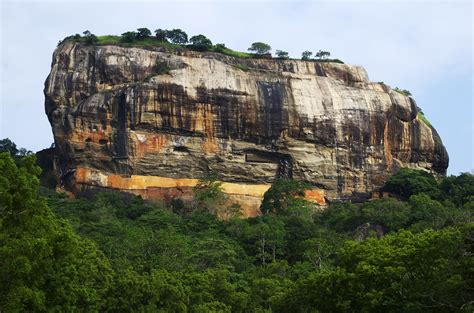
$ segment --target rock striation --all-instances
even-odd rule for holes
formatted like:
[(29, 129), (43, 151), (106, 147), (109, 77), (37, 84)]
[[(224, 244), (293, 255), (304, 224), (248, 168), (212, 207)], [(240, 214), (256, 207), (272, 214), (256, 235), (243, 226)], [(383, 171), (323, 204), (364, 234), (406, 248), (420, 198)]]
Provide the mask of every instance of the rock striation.
[(367, 198), (382, 185), (389, 175), (401, 167), (419, 168), (444, 175), (448, 164), (447, 153), (435, 129), (419, 118), (417, 107), (413, 99), (394, 91), (386, 84), (370, 82), (363, 67), (327, 62), (268, 59), (244, 59), (211, 52), (201, 53), (180, 49), (169, 51), (161, 47), (90, 46), (74, 42), (64, 42), (54, 52), (51, 72), (45, 83), (45, 109), (53, 130), (56, 148), (56, 170), (61, 186), (75, 193), (91, 188), (110, 188), (133, 192), (149, 199), (190, 198), (193, 186), (204, 176), (212, 172), (218, 175), (229, 198), (242, 206), (248, 216), (256, 215), (263, 194), (277, 177), (287, 177), (307, 182), (315, 188), (308, 191), (307, 198), (322, 204), (327, 200)]

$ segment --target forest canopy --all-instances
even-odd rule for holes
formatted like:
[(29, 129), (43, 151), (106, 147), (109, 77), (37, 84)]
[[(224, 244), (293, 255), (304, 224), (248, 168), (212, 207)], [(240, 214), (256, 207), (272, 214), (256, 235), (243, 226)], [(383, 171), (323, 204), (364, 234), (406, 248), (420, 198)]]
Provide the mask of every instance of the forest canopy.
[(84, 198), (71, 199), (65, 195), (40, 186), (38, 176), (41, 170), (36, 164), (34, 155), (11, 156), (11, 152), (2, 152), (0, 159), (0, 312), (32, 311), (159, 312), (471, 312), (474, 308), (473, 224), (471, 218), (474, 206), (474, 176), (467, 173), (440, 179), (412, 170), (401, 170), (390, 179), (385, 188), (398, 196), (388, 199), (373, 200), (361, 204), (343, 203), (332, 204), (323, 210), (313, 208), (298, 197), (305, 184), (292, 181), (277, 181), (267, 195), (262, 216), (246, 219), (231, 216), (224, 221), (215, 217), (219, 206), (219, 185), (209, 179), (196, 188), (198, 199), (195, 206), (189, 207), (182, 203), (150, 203), (137, 196), (116, 192), (99, 192)]

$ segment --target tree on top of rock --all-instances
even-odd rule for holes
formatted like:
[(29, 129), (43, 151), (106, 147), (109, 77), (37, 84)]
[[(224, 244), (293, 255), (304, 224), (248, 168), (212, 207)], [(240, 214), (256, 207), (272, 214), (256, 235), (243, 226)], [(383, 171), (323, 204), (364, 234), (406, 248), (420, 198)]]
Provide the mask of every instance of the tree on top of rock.
[(136, 32), (130, 31), (122, 34), (121, 35), (120, 41), (122, 42), (126, 42), (128, 43), (133, 42), (136, 38)]
[(187, 43), (188, 41), (188, 36), (185, 32), (180, 29), (174, 29), (166, 32), (166, 38), (170, 40), (172, 43), (177, 44), (183, 45)]
[(279, 59), (289, 59), (289, 57), (288, 52), (280, 50), (276, 50), (276, 54)]
[(330, 56), (330, 52), (326, 51), (319, 50), (315, 55), (315, 57), (319, 59), (319, 60), (326, 59)]
[(201, 34), (200, 34), (190, 38), (189, 42), (191, 43), (193, 48), (196, 50), (201, 51), (205, 51), (209, 50), (212, 46), (212, 43), (210, 39), (209, 39), (205, 36)]
[(88, 30), (87, 30), (83, 32), (86, 44), (93, 44), (97, 42), (98, 40), (98, 38)]
[(169, 31), (161, 29), (157, 29), (154, 31), (156, 39), (163, 42), (168, 42), (167, 36), (168, 32)]
[(253, 52), (258, 55), (263, 55), (269, 53), (271, 49), (271, 46), (265, 43), (261, 42), (254, 42), (248, 50), (249, 51)]
[(310, 51), (306, 51), (302, 52), (302, 58), (300, 59), (305, 60), (310, 60), (311, 56), (312, 56), (312, 52)]
[(139, 39), (144, 39), (151, 36), (151, 31), (147, 28), (138, 28), (136, 34), (136, 39), (141, 40)]

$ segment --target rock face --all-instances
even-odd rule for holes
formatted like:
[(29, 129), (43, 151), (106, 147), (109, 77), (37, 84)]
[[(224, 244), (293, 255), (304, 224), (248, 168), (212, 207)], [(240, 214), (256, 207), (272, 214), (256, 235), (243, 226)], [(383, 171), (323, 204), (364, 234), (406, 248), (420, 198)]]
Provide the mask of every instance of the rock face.
[(370, 82), (364, 68), (328, 62), (266, 59), (242, 59), (215, 53), (201, 53), (184, 50), (166, 51), (162, 48), (151, 48), (108, 46), (87, 46), (81, 43), (67, 42), (60, 45), (54, 53), (51, 72), (45, 83), (46, 111), (53, 130), (57, 152), (56, 169), (62, 185), (70, 191), (79, 192), (91, 187), (113, 188), (133, 192), (150, 199), (189, 198), (192, 188), (200, 178), (211, 172), (215, 172), (224, 183), (222, 187), (232, 200), (242, 205), (247, 215), (256, 215), (263, 194), (277, 177), (286, 177), (309, 182), (315, 189), (307, 191), (307, 198), (323, 204), (326, 199), (354, 199), (367, 197), (384, 183), (388, 176), (401, 167), (421, 168), (445, 175), (449, 157), (436, 131), (419, 118), (414, 100), (390, 89), (382, 83)]

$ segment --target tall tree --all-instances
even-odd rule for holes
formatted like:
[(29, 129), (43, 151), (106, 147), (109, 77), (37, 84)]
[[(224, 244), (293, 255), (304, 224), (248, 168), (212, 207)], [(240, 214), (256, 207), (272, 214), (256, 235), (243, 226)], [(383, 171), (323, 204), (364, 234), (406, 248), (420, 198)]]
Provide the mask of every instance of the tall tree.
[(147, 38), (151, 36), (151, 31), (147, 28), (138, 28), (136, 34), (136, 39), (140, 40), (143, 39)]
[(302, 53), (302, 58), (300, 59), (305, 60), (310, 60), (311, 57), (313, 53), (310, 51), (305, 51), (303, 52)]
[(441, 197), (443, 200), (447, 200), (451, 202), (455, 205), (460, 207), (464, 205), (469, 202), (474, 202), (474, 175), (470, 173), (462, 173), (458, 176), (451, 176), (443, 179), (440, 185), (440, 187), (443, 193)]
[(163, 42), (167, 42), (168, 41), (167, 38), (168, 31), (166, 30), (161, 29), (157, 29), (154, 31), (156, 39)]
[(300, 198), (304, 196), (305, 190), (309, 187), (304, 183), (299, 181), (287, 179), (277, 179), (267, 191), (265, 194), (260, 208), (263, 214), (281, 214), (283, 215), (288, 214), (292, 211), (299, 208), (303, 209), (306, 202)]
[(209, 39), (205, 36), (201, 34), (200, 34), (190, 38), (189, 42), (190, 42), (193, 48), (194, 49), (200, 51), (206, 51), (210, 49), (212, 47), (212, 43), (210, 39)]
[(313, 273), (309, 277), (298, 282), (296, 288), (290, 290), (279, 300), (278, 311), (285, 311), (290, 308), (292, 312), (307, 312), (313, 309), (324, 312), (472, 312), (474, 301), (472, 294), (473, 277), (472, 272), (474, 264), (472, 254), (474, 223), (443, 229), (439, 231), (427, 230), (419, 234), (403, 231), (385, 236), (380, 239), (372, 238), (362, 242), (349, 241), (337, 254), (337, 268)]
[(130, 31), (122, 34), (121, 35), (120, 41), (124, 42), (129, 43), (133, 42), (137, 37), (137, 36), (136, 32)]
[(247, 233), (245, 234), (247, 242), (252, 242), (252, 247), (257, 263), (264, 265), (270, 262), (274, 262), (283, 252), (285, 232), (284, 225), (282, 221), (274, 216), (266, 216), (262, 218), (259, 218), (256, 224), (251, 227), (246, 229)]
[(98, 40), (98, 38), (88, 30), (87, 30), (83, 32), (86, 44), (95, 44)]
[(276, 56), (280, 59), (288, 59), (289, 57), (288, 52), (280, 50), (276, 50)]
[(432, 174), (424, 171), (406, 168), (401, 168), (398, 172), (394, 174), (388, 179), (383, 188), (386, 191), (397, 194), (406, 200), (412, 195), (422, 193), (426, 194), (433, 198), (439, 198), (439, 194), (440, 192), (438, 183)]
[(223, 205), (225, 201), (226, 197), (222, 190), (222, 182), (217, 180), (217, 175), (213, 174), (210, 174), (201, 179), (197, 185), (193, 187), (194, 199), (195, 197), (197, 207), (201, 209), (205, 209), (209, 212), (213, 214), (219, 213), (218, 212), (219, 207)]
[(7, 312), (28, 311), (100, 311), (103, 307), (103, 296), (110, 283), (111, 271), (109, 263), (92, 243), (82, 240), (74, 234), (68, 223), (55, 217), (46, 204), (45, 200), (37, 195), (39, 169), (35, 164), (34, 155), (22, 158), (19, 168), (7, 153), (0, 153), (0, 264), (0, 307)]
[(182, 45), (186, 44), (188, 41), (188, 36), (183, 30), (179, 29), (174, 29), (167, 32), (166, 36), (172, 43)]
[(249, 51), (256, 53), (258, 55), (263, 55), (269, 53), (271, 49), (271, 46), (265, 43), (261, 42), (254, 42), (248, 50)]
[(16, 156), (18, 152), (17, 145), (8, 138), (6, 138), (1, 140), (0, 141), (0, 153), (4, 152), (8, 152), (10, 155), (11, 156)]
[(114, 283), (109, 290), (107, 297), (108, 302), (106, 307), (108, 312), (127, 312), (131, 311), (146, 312), (188, 312), (187, 308), (189, 304), (189, 290), (185, 288), (177, 275), (163, 270), (152, 270), (148, 273), (140, 274), (130, 269), (126, 269), (117, 273)]
[(325, 59), (326, 59), (330, 56), (330, 52), (326, 51), (319, 50), (315, 55), (316, 58), (320, 60)]

